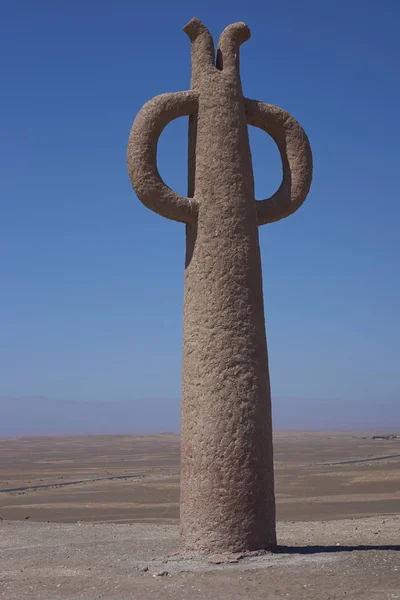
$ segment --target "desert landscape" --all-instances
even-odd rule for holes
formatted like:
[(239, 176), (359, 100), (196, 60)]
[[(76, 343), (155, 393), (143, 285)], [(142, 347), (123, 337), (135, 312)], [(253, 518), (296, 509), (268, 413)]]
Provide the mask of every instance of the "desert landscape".
[[(0, 439), (0, 517), (5, 520), (23, 520), (59, 522), (74, 522), (81, 521), (127, 523), (133, 522), (152, 523), (177, 523), (179, 518), (179, 436), (171, 434), (143, 436), (92, 436)], [(304, 521), (331, 520), (400, 513), (400, 439), (371, 439), (377, 432), (275, 432), (274, 446), (277, 510), (278, 521)]]
[(139, 436), (92, 436), (0, 439), (0, 596), (6, 600), (27, 598), (31, 600), (164, 599), (185, 600), (189, 597), (213, 600), (260, 598), (304, 600), (339, 599), (393, 600), (400, 597), (400, 439), (372, 439), (380, 432), (274, 432), (277, 511), (278, 554), (238, 558), (223, 564), (214, 560), (176, 556), (179, 533), (179, 436), (171, 434)]

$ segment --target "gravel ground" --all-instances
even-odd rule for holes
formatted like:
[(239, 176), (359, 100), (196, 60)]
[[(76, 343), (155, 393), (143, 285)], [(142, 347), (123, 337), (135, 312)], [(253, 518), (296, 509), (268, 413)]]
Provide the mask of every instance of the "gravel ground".
[(140, 524), (45, 523), (0, 521), (0, 598), (7, 600), (63, 600), (67, 599), (154, 600), (160, 599), (189, 600), (259, 599), (268, 600), (319, 600), (340, 599), (389, 600), (400, 599), (400, 516), (383, 516), (377, 517), (320, 522), (278, 522), (278, 539), (281, 552), (219, 564), (218, 556), (214, 560), (194, 558), (168, 558), (169, 552), (178, 546), (178, 530), (176, 526)]

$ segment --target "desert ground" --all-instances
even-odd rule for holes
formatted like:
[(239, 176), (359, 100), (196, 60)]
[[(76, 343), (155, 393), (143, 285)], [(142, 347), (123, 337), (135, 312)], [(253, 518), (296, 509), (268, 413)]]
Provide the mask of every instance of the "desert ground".
[(53, 438), (0, 439), (0, 597), (6, 600), (25, 598), (46, 600), (71, 599), (153, 599), (162, 598), (243, 599), (248, 598), (308, 600), (324, 598), (382, 600), (400, 598), (400, 439), (372, 440), (380, 432), (275, 432), (274, 445), (279, 553), (235, 560), (230, 564), (217, 564), (206, 559), (173, 557), (169, 553), (178, 545), (179, 495), (179, 437), (171, 434), (147, 436), (97, 436)]
[[(145, 436), (84, 436), (80, 437), (0, 439), (0, 516), (5, 520), (20, 520), (68, 522), (84, 521), (99, 522), (120, 522), (177, 523), (179, 518), (179, 436), (173, 434)], [(275, 432), (274, 439), (275, 478), (278, 521), (303, 521), (330, 520), (386, 514), (398, 514), (400, 510), (400, 439), (388, 440), (371, 440), (376, 433), (330, 432), (305, 433), (293, 432)]]

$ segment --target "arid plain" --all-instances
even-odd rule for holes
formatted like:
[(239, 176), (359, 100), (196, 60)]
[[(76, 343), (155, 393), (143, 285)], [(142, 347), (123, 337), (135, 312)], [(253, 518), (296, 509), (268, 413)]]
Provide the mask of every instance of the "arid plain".
[(24, 599), (35, 600), (154, 600), (198, 598), (202, 600), (291, 600), (392, 600), (400, 597), (399, 515), (400, 511), (400, 439), (372, 440), (375, 433), (321, 433), (276, 432), (274, 441), (276, 485), (278, 553), (234, 560), (233, 564), (221, 564), (205, 557), (184, 558), (169, 553), (178, 547), (179, 437), (175, 435), (138, 436), (103, 436), (3, 439), (0, 443), (0, 596), (6, 600)]
[[(141, 436), (97, 436), (0, 439), (0, 517), (4, 520), (22, 520), (60, 522), (74, 522), (78, 521), (107, 522), (177, 523), (179, 518), (179, 436), (171, 434)], [(275, 432), (274, 438), (275, 478), (278, 521), (323, 521), (388, 514), (398, 514), (400, 510), (400, 439), (385, 440), (371, 439), (378, 432)]]

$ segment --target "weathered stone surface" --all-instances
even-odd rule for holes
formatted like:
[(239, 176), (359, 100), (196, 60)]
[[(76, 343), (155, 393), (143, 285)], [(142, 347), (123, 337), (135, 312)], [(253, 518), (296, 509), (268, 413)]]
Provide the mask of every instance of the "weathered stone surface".
[[(140, 200), (147, 206), (163, 216), (186, 223), (187, 243), (185, 276), (181, 448), (181, 542), (183, 550), (207, 553), (251, 551), (276, 548), (270, 384), (265, 327), (258, 226), (287, 217), (302, 204), (309, 190), (312, 173), (312, 158), (307, 136), (294, 118), (280, 108), (244, 98), (239, 74), (239, 46), (251, 36), (244, 22), (228, 26), (221, 35), (215, 60), (213, 42), (210, 33), (198, 19), (192, 19), (184, 29), (192, 43), (192, 78), (190, 91), (163, 95), (150, 100), (139, 113), (132, 128), (128, 148), (128, 166), (132, 184)], [(181, 197), (165, 185), (158, 173), (156, 161), (157, 141), (165, 125), (173, 119), (189, 114), (188, 198)], [(248, 124), (262, 128), (274, 138), (282, 156), (283, 178), (280, 188), (270, 199), (255, 201)]]

